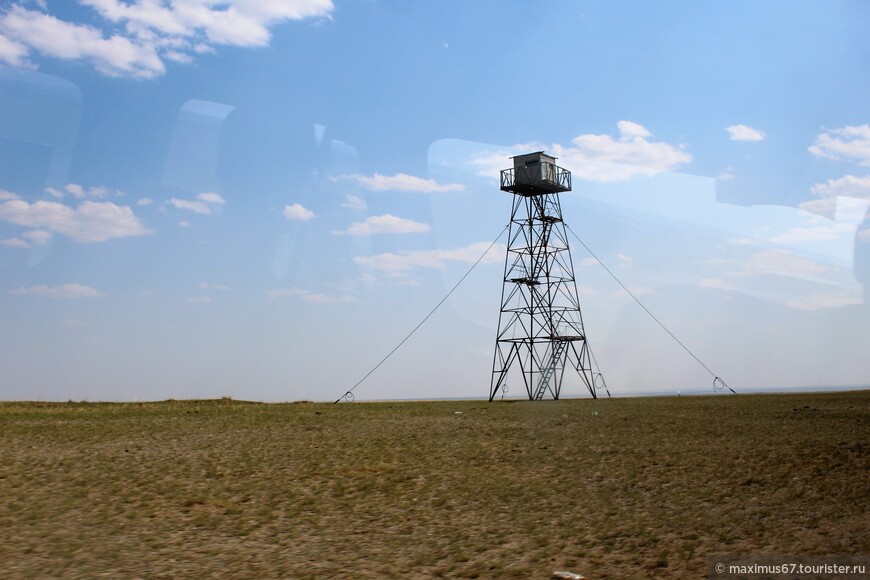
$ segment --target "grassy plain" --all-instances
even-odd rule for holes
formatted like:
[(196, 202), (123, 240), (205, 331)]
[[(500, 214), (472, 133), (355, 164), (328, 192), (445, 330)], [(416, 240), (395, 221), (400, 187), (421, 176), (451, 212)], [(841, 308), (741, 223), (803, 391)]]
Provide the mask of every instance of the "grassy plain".
[(120, 404), (0, 403), (0, 576), (7, 578), (64, 577), (504, 577), (547, 578), (554, 570), (569, 569), (593, 578), (704, 577), (712, 554), (870, 554), (870, 391), (843, 393), (489, 403), (476, 401), (315, 404), (254, 404), (227, 400)]

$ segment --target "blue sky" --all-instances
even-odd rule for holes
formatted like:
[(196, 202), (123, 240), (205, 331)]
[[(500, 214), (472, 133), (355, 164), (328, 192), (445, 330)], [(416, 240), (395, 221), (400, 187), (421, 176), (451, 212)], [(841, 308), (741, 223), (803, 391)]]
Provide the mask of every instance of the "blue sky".
[[(561, 198), (567, 223), (670, 329), (735, 390), (870, 384), (870, 291), (870, 74), (870, 5), (865, 2), (388, 2), (311, 0), (210, 2), (206, 0), (20, 0), (0, 5), (0, 399), (121, 400), (233, 396), (253, 400), (334, 400), (356, 382), (420, 321), (493, 241), (509, 219), (510, 198), (498, 189), (497, 171), (511, 166), (508, 156), (544, 148), (573, 173), (574, 190)], [(484, 397), (488, 394), (504, 257), (503, 238), (437, 314), (356, 392), (357, 398)], [(710, 390), (710, 376), (651, 320), (577, 243), (571, 249), (589, 341), (613, 394)], [(563, 386), (563, 396), (584, 394), (578, 383)]]

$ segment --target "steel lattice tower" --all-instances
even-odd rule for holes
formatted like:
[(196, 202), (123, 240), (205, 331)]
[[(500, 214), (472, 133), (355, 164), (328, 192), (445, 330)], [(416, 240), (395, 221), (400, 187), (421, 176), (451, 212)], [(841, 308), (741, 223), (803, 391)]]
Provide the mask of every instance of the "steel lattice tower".
[(557, 158), (538, 152), (513, 157), (514, 167), (501, 172), (500, 189), (513, 194), (513, 199), (499, 321), (494, 357), (490, 394), (491, 402), (503, 388), (509, 376), (514, 380), (520, 374), (529, 400), (542, 400), (548, 395), (558, 400), (566, 368), (570, 367), (576, 371), (593, 398), (597, 398), (590, 351), (586, 339), (568, 240), (558, 193), (571, 190), (571, 173), (555, 164)]

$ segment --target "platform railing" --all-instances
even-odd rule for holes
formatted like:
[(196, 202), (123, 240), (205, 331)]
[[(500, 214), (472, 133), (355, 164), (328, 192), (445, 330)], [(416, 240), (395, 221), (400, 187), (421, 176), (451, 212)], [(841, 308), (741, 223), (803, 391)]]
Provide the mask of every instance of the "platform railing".
[(500, 190), (511, 190), (518, 185), (533, 186), (537, 184), (556, 186), (557, 190), (571, 191), (571, 175), (570, 171), (550, 163), (543, 162), (539, 164), (502, 170), (500, 176)]

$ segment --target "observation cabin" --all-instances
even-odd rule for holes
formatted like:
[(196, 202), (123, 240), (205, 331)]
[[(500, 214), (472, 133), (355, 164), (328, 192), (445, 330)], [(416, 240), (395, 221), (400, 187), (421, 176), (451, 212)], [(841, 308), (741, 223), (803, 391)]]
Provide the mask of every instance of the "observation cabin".
[(557, 159), (541, 151), (511, 157), (514, 163), (512, 169), (501, 170), (500, 190), (524, 196), (541, 195), (562, 192), (571, 190), (571, 172), (554, 164)]

